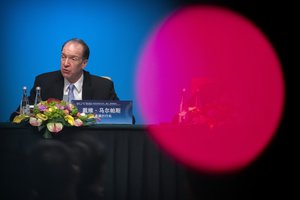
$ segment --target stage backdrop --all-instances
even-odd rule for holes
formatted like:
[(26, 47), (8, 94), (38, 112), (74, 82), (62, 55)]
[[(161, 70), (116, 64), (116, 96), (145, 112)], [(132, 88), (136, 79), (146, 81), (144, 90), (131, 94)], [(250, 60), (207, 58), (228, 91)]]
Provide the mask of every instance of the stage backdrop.
[(30, 0), (26, 1), (16, 0), (5, 2), (1, 0), (0, 7), (0, 25), (1, 29), (0, 34), (1, 47), (0, 90), (0, 111), (1, 109), (0, 121), (8, 121), (11, 112), (14, 111), (20, 102), (23, 86), (27, 86), (30, 90), (33, 85), (34, 79), (37, 74), (60, 69), (60, 57), (61, 45), (67, 40), (74, 37), (78, 37), (84, 39), (90, 47), (91, 53), (88, 65), (86, 70), (97, 75), (109, 76), (113, 79), (118, 95), (121, 100), (133, 100), (133, 111), (138, 124), (143, 123), (135, 103), (134, 84), (134, 79), (137, 62), (139, 54), (149, 34), (157, 24), (174, 10), (178, 8), (179, 4), (170, 0), (158, 1), (160, 0), (142, 1), (135, 0), (125, 1), (118, 0), (90, 1), (82, 1), (78, 0), (66, 1), (57, 0), (47, 1)]

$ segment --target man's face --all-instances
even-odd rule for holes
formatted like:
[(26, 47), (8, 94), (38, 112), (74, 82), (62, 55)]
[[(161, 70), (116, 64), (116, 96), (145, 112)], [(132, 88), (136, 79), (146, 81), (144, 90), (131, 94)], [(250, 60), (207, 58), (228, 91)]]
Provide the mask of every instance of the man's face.
[(87, 59), (83, 58), (83, 53), (84, 49), (82, 45), (73, 41), (66, 43), (62, 50), (61, 57), (61, 72), (64, 78), (65, 77), (69, 82), (73, 83), (77, 81), (79, 79), (82, 74), (84, 68), (86, 67), (87, 63)]

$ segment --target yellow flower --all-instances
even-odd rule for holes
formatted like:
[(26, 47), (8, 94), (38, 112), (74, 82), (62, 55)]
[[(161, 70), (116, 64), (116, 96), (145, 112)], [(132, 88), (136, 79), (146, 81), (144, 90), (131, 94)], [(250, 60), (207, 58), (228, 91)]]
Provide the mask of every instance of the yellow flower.
[(87, 117), (88, 119), (95, 118), (94, 114), (91, 114), (91, 113), (87, 115)]
[(20, 114), (22, 115), (18, 115), (14, 117), (13, 122), (14, 123), (19, 123), (23, 120), (27, 118), (29, 118), (29, 116), (28, 115)]
[(71, 125), (74, 126), (74, 117), (71, 116), (71, 115), (67, 115), (63, 118)]
[(43, 120), (41, 121), (45, 121), (49, 118), (47, 116), (41, 113), (40, 113), (36, 114), (36, 116), (37, 118)]

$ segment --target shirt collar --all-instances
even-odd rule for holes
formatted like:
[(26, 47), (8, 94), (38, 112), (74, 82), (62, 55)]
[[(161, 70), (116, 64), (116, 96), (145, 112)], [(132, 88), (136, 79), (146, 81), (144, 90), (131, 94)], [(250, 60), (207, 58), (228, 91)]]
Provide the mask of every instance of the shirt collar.
[[(83, 73), (80, 78), (79, 78), (77, 82), (73, 83), (74, 87), (75, 85), (75, 90), (79, 93), (82, 91), (83, 81), (84, 78)], [(64, 79), (64, 91), (66, 91), (71, 83), (65, 78)]]

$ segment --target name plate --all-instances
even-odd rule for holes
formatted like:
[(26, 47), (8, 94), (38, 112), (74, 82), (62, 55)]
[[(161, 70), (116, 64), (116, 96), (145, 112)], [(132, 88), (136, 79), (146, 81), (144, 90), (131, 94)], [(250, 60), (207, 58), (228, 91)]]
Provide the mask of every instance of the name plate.
[(95, 114), (95, 116), (99, 117), (101, 120), (97, 123), (100, 124), (132, 124), (132, 101), (127, 101), (105, 100), (73, 100), (72, 102), (77, 108), (79, 112), (88, 114), (91, 113)]

